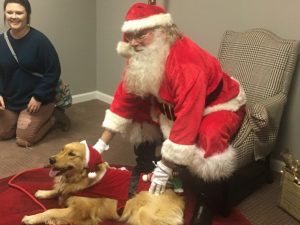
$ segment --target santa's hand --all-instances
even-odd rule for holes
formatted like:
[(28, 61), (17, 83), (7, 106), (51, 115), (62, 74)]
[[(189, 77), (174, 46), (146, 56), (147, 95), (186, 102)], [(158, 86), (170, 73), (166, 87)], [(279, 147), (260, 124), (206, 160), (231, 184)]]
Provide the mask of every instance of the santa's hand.
[(168, 181), (172, 174), (172, 169), (163, 164), (160, 160), (158, 163), (157, 161), (156, 167), (153, 172), (151, 179), (151, 185), (149, 189), (149, 192), (155, 195), (159, 195), (163, 193), (164, 192)]
[(106, 144), (102, 139), (98, 139), (98, 142), (97, 140), (96, 144), (92, 147), (101, 153), (109, 149), (109, 145)]

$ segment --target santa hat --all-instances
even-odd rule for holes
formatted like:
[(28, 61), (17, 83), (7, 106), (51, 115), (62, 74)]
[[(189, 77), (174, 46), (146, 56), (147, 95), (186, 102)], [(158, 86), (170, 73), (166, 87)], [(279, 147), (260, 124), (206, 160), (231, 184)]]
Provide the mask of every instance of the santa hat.
[(101, 154), (97, 150), (90, 146), (88, 146), (86, 140), (84, 140), (79, 143), (84, 144), (85, 148), (86, 164), (86, 168), (88, 168), (89, 174), (88, 172), (88, 177), (91, 178), (95, 178), (96, 176), (96, 171), (97, 165), (102, 163), (104, 162)]
[(157, 26), (172, 25), (173, 21), (170, 14), (165, 11), (162, 7), (155, 5), (148, 4), (142, 3), (136, 3), (131, 7), (127, 13), (124, 23), (121, 30), (126, 33), (127, 32), (131, 32), (138, 31), (143, 29), (150, 28)]
[[(171, 15), (165, 11), (162, 7), (155, 5), (148, 4), (142, 3), (136, 3), (128, 11), (121, 29), (123, 33), (129, 32), (133, 32), (149, 28), (152, 28), (156, 26), (161, 26), (172, 25), (173, 21)], [(129, 44), (123, 41), (118, 43), (117, 50), (118, 53), (126, 57), (130, 56), (130, 48)]]

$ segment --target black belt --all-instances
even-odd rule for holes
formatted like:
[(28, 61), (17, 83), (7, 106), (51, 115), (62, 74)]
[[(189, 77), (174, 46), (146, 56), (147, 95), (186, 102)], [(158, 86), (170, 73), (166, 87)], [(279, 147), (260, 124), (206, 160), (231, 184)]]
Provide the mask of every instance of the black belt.
[(168, 119), (174, 121), (176, 120), (176, 117), (174, 111), (174, 107), (172, 105), (164, 103), (158, 103), (158, 106), (160, 110), (160, 112), (166, 116), (167, 116)]
[[(158, 103), (158, 106), (162, 114), (164, 114), (170, 120), (175, 121), (176, 119), (175, 113), (174, 112), (174, 108), (172, 105), (164, 103)], [(206, 98), (205, 103), (205, 107), (207, 106), (215, 100), (218, 96), (222, 90), (223, 88), (223, 80), (221, 80), (215, 90), (209, 94)]]
[(205, 106), (207, 106), (215, 100), (218, 96), (222, 90), (223, 88), (223, 78), (219, 83), (218, 85), (213, 92), (210, 93), (207, 97), (205, 102)]

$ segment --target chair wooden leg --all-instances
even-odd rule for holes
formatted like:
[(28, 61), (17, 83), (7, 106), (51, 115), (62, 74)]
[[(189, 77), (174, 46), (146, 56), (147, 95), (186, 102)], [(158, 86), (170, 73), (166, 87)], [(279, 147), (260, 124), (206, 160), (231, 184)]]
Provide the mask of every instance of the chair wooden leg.
[(266, 181), (268, 184), (272, 184), (274, 181), (273, 171), (271, 169), (270, 163), (271, 159), (271, 155), (269, 155), (266, 159), (265, 164), (267, 171)]

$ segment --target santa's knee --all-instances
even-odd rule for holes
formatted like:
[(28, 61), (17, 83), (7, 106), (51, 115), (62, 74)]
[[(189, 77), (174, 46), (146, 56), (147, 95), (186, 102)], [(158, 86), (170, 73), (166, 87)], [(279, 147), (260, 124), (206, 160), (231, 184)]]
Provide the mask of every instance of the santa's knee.
[(222, 153), (223, 152), (228, 148), (229, 144), (229, 140), (227, 136), (220, 133), (212, 132), (208, 132), (204, 135), (201, 135), (201, 140), (199, 144), (204, 151), (205, 152), (204, 157), (209, 157), (213, 155)]

